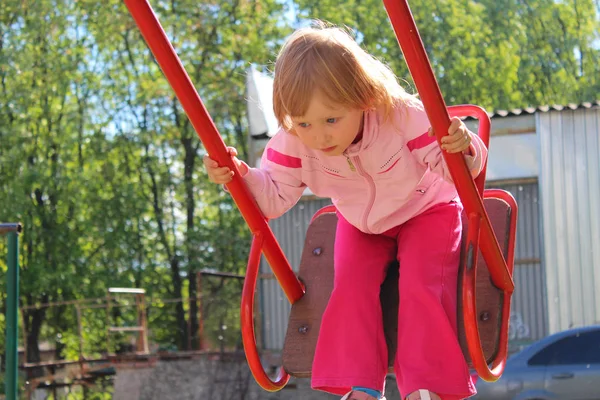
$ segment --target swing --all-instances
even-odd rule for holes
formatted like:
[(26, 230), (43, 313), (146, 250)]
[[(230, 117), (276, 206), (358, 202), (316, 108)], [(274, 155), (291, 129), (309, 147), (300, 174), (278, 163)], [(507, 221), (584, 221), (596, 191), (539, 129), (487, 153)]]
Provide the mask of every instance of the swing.
[[(283, 351), (283, 367), (291, 376), (309, 378), (321, 320), (333, 288), (333, 253), (337, 219), (335, 206), (327, 206), (316, 212), (309, 225), (299, 268), (299, 278), (305, 286), (306, 293), (300, 300), (292, 305)], [(477, 247), (469, 245), (469, 231), (476, 230), (464, 211), (462, 215), (463, 230), (461, 258), (458, 287), (458, 316), (459, 340), (466, 359), (472, 366), (476, 361), (470, 357), (465, 326), (472, 323), (477, 325), (486, 364), (493, 362), (497, 356), (503, 356), (501, 330), (504, 314), (508, 318), (509, 302), (505, 313), (503, 291), (497, 289), (493, 283), (485, 261), (479, 257), (475, 260), (473, 250)], [(517, 205), (510, 193), (496, 189), (483, 190), (483, 203), (504, 258), (513, 260)], [(389, 266), (387, 276), (382, 285), (380, 297), (383, 315), (384, 331), (388, 349), (389, 366), (391, 370), (395, 358), (398, 320), (398, 265), (395, 261)], [(487, 147), (489, 135), (489, 118), (483, 109), (473, 106), (448, 107), (449, 115), (459, 117), (476, 115), (483, 119), (478, 133)], [(476, 303), (477, 317), (474, 321), (465, 309), (476, 291)], [(474, 279), (476, 288), (472, 293), (469, 271), (476, 268), (478, 272)], [(476, 184), (484, 184), (485, 170), (476, 178)]]
[[(258, 384), (267, 391), (281, 390), (292, 376), (309, 377), (321, 318), (332, 288), (333, 276), (333, 243), (335, 236), (336, 218), (333, 207), (326, 207), (315, 214), (308, 229), (298, 278), (291, 268), (269, 226), (246, 187), (228, 153), (221, 137), (147, 0), (124, 0), (144, 38), (157, 60), (209, 154), (217, 161), (235, 172), (235, 178), (226, 186), (253, 234), (241, 305), (242, 338), (249, 366)], [(507, 356), (510, 301), (514, 288), (512, 279), (517, 211), (517, 205), (510, 193), (498, 189), (484, 190), (485, 168), (474, 182), (461, 154), (443, 154), (464, 207), (462, 249), (458, 291), (458, 312), (459, 340), (466, 359), (481, 378), (487, 381), (496, 381), (503, 372)], [(407, 0), (382, 0), (439, 143), (450, 124), (450, 115), (477, 118), (479, 122), (479, 134), (487, 147), (489, 142), (490, 119), (483, 109), (472, 105), (446, 107), (425, 52)], [(254, 296), (261, 254), (265, 256), (292, 306), (283, 352), (283, 365), (274, 381), (263, 369), (255, 340), (253, 316)], [(390, 360), (394, 360), (397, 319), (397, 268), (391, 268), (381, 290), (385, 332)]]

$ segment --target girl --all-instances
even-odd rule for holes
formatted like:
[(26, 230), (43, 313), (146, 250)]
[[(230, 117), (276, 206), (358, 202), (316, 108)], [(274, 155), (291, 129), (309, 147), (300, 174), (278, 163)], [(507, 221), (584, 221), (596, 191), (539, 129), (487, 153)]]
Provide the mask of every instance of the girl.
[[(363, 50), (349, 35), (337, 28), (321, 27), (299, 29), (285, 43), (276, 59), (273, 94), (274, 112), (282, 129), (268, 142), (259, 169), (253, 168), (236, 158), (236, 150), (230, 147), (230, 152), (246, 183), (267, 218), (279, 217), (294, 205), (307, 187), (317, 196), (330, 198), (338, 211), (334, 261), (335, 274), (333, 291), (322, 321), (312, 372), (312, 388), (346, 396), (342, 399), (368, 400), (381, 399), (388, 364), (379, 295), (388, 264), (395, 258), (400, 262), (398, 351), (394, 366), (402, 399), (461, 399), (474, 395), (475, 389), (457, 339), (457, 278), (461, 238), (461, 205), (442, 155), (442, 150), (452, 153), (463, 152), (473, 177), (480, 173), (486, 157), (485, 145), (458, 119), (453, 119), (440, 150), (420, 100), (403, 90), (390, 70)], [(229, 168), (220, 166), (207, 155), (204, 160), (210, 181), (226, 185), (234, 174)]]

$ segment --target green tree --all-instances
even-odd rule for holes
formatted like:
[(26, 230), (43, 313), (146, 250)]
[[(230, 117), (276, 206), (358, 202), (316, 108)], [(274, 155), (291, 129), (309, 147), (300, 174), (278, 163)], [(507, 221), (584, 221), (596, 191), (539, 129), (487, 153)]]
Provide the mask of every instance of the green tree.
[[(247, 230), (239, 229), (243, 224), (228, 195), (206, 181), (199, 158), (204, 151), (196, 134), (129, 16), (122, 8), (117, 12), (109, 8), (96, 11), (112, 13), (111, 27), (99, 24), (91, 29), (101, 48), (105, 48), (107, 77), (111, 88), (120, 88), (108, 95), (114, 103), (123, 105), (125, 112), (117, 117), (115, 124), (131, 128), (118, 133), (139, 144), (143, 152), (140, 173), (141, 190), (151, 206), (153, 219), (157, 225), (156, 245), (164, 255), (171, 271), (169, 293), (173, 297), (183, 297), (186, 292), (192, 298), (196, 297), (196, 274), (205, 265), (224, 271), (241, 272), (247, 246), (237, 246), (240, 236), (247, 238)], [(245, 88), (245, 72), (250, 62), (266, 64), (274, 50), (276, 38), (282, 37), (286, 27), (278, 27), (277, 23), (285, 9), (276, 1), (251, 2), (241, 1), (225, 2), (217, 5), (182, 1), (175, 3), (158, 3), (155, 10), (189, 74), (226, 142), (238, 146), (243, 157), (246, 153)], [(187, 342), (187, 323), (183, 304), (177, 304), (175, 312), (179, 335), (178, 345), (184, 347)], [(196, 302), (191, 302), (192, 332), (198, 327)], [(107, 21), (103, 16), (96, 21)]]
[[(77, 149), (81, 142), (83, 125), (80, 116), (87, 111), (84, 99), (90, 92), (84, 93), (87, 78), (83, 50), (84, 37), (70, 27), (69, 21), (48, 1), (35, 3), (35, 7), (27, 7), (19, 2), (3, 2), (1, 11), (3, 37), (2, 60), (3, 103), (2, 140), (3, 144), (2, 173), (3, 219), (21, 220), (27, 228), (23, 233), (21, 301), (24, 306), (73, 298), (79, 290), (78, 273), (80, 255), (72, 246), (85, 226), (79, 225), (76, 216), (83, 204), (74, 201), (80, 188), (87, 180), (78, 161)], [(33, 361), (39, 360), (38, 342), (44, 320), (47, 316), (45, 309), (33, 309), (23, 312), (24, 327), (27, 333), (28, 360)], [(56, 320), (61, 321), (55, 328), (60, 329), (62, 324), (61, 309), (57, 309)], [(66, 2), (63, 11), (69, 9)]]
[[(0, 220), (21, 220), (26, 228), (23, 235), (21, 305), (27, 307), (58, 301), (103, 297), (110, 286), (145, 286), (149, 298), (196, 296), (195, 273), (205, 268), (242, 273), (248, 246), (248, 232), (228, 195), (207, 181), (199, 160), (204, 150), (122, 2), (40, 0), (31, 4), (13, 0), (0, 4), (0, 71), (2, 98), (0, 102)], [(277, 23), (285, 9), (278, 1), (251, 2), (234, 1), (215, 6), (185, 2), (158, 3), (156, 10), (226, 141), (245, 153), (245, 72), (250, 63), (266, 64), (287, 28)], [(26, 308), (24, 316), (29, 361), (39, 361), (39, 342), (44, 339), (56, 344), (59, 357), (77, 350), (77, 322), (73, 306), (50, 307)], [(182, 302), (169, 310), (150, 309), (151, 318), (162, 325), (156, 336), (183, 349), (187, 344), (187, 314)], [(85, 346), (104, 343), (106, 329), (103, 319), (84, 323)], [(218, 311), (210, 321), (225, 322), (234, 329), (239, 324), (232, 313)], [(237, 307), (239, 293), (226, 291), (218, 309)], [(192, 332), (198, 324), (196, 309), (192, 309)]]
[[(598, 63), (593, 61), (600, 56), (599, 36), (600, 18), (597, 6), (590, 0), (576, 0), (561, 2), (549, 0), (416, 0), (409, 3), (438, 82), (448, 104), (473, 103), (489, 109), (504, 109), (555, 103), (578, 102), (595, 100), (599, 92)], [(310, 18), (322, 19), (351, 28), (366, 49), (389, 64), (399, 77), (411, 81), (381, 0), (348, 1), (342, 9), (332, 0), (297, 0), (300, 21)]]

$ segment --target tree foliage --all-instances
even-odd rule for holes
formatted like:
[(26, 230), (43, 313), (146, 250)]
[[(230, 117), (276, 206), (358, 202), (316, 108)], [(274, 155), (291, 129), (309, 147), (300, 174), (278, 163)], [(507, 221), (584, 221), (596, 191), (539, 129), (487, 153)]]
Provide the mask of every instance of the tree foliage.
[[(196, 298), (196, 273), (204, 268), (243, 274), (248, 246), (248, 231), (228, 195), (207, 181), (200, 165), (204, 149), (122, 1), (90, 1), (42, 0), (34, 2), (11, 0), (0, 4), (0, 144), (0, 220), (23, 222), (21, 261), (21, 306), (25, 307), (53, 302), (105, 297), (109, 287), (145, 287), (148, 299)], [(246, 150), (245, 73), (250, 63), (266, 65), (289, 28), (278, 23), (286, 7), (276, 1), (249, 2), (240, 0), (224, 2), (155, 2), (155, 11), (226, 142), (239, 148), (243, 157)], [(58, 358), (78, 349), (71, 337), (78, 332), (74, 306), (64, 306), (23, 310), (29, 361), (38, 361), (40, 340), (49, 340), (56, 345)], [(198, 328), (196, 301), (165, 303), (156, 300), (148, 309), (153, 337), (182, 350), (191, 342), (186, 335)], [(207, 322), (231, 327), (233, 333), (238, 323), (235, 313), (240, 292), (225, 290), (218, 307), (205, 300), (206, 308), (215, 310)], [(101, 345), (105, 338), (104, 318), (86, 324), (86, 343)], [(125, 319), (120, 311), (114, 312), (115, 323)], [(206, 329), (218, 339), (220, 329)], [(211, 280), (207, 281), (205, 291), (211, 292)]]
[[(596, 100), (600, 92), (600, 67), (597, 61), (600, 57), (600, 5), (592, 0), (412, 0), (410, 6), (425, 47), (447, 104), (478, 104), (490, 110), (554, 104), (577, 103)], [(407, 69), (381, 0), (351, 0), (344, 3), (344, 7), (338, 7), (336, 0), (297, 0), (299, 20), (320, 19), (349, 27), (368, 50), (390, 65), (399, 77), (411, 82)]]

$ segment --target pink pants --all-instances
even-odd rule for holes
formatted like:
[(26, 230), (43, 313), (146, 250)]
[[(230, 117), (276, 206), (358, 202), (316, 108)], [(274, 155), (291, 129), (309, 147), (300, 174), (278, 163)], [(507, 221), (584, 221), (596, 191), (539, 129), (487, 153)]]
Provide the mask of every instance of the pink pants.
[(399, 287), (399, 318), (397, 356), (394, 364), (398, 385), (402, 398), (419, 389), (426, 389), (438, 394), (443, 400), (463, 399), (472, 395), (476, 392), (457, 338), (457, 278), (461, 239), (461, 204), (453, 202), (435, 206), (405, 223), (382, 234), (374, 235), (365, 234), (351, 225), (338, 213), (339, 221), (337, 227), (334, 262), (335, 266), (334, 288), (322, 321), (312, 370), (312, 388), (336, 394), (345, 394), (353, 386), (361, 386), (382, 391), (388, 367), (387, 348), (383, 330), (380, 300), (380, 287), (386, 275), (386, 268), (396, 257), (400, 264)]

